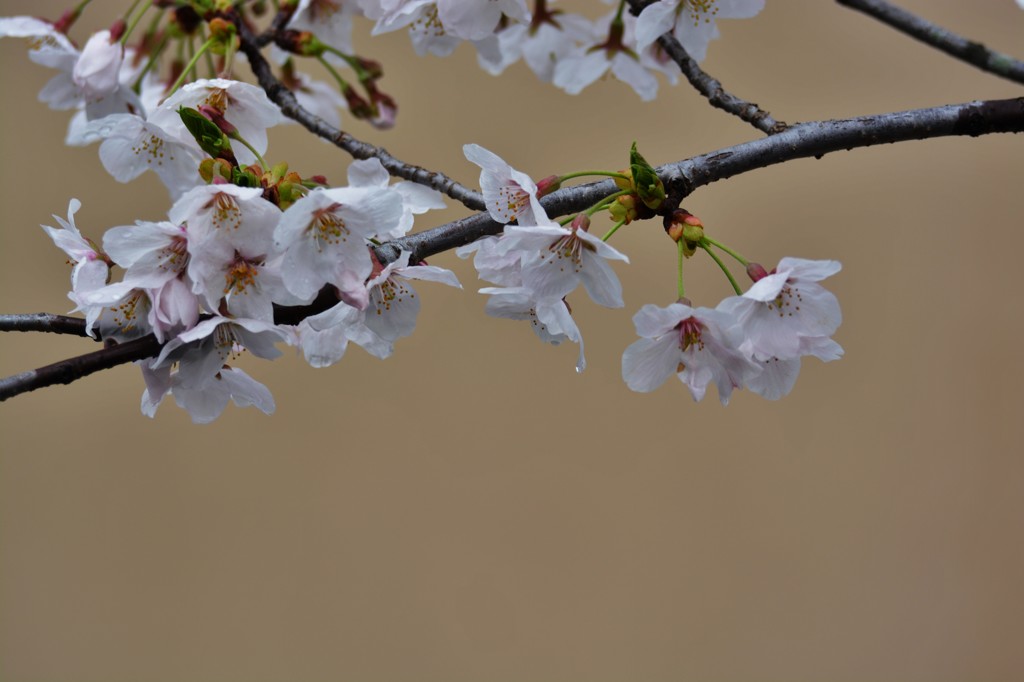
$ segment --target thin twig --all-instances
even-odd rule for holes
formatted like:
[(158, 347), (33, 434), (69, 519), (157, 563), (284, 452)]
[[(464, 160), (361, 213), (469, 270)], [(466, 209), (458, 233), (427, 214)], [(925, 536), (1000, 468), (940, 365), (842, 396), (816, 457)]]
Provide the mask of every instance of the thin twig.
[[(719, 81), (704, 71), (700, 67), (670, 31), (658, 38), (658, 43), (669, 57), (679, 66), (682, 73), (690, 83), (711, 105), (737, 117), (769, 135), (785, 130), (788, 126), (785, 122), (775, 120), (769, 112), (760, 108), (756, 103), (752, 103), (726, 91)], [(652, 4), (653, 0), (628, 0), (632, 10), (637, 16), (647, 5)]]
[(881, 0), (836, 0), (842, 5), (862, 12), (916, 39), (980, 69), (1024, 85), (1024, 62), (1002, 53), (990, 49), (981, 43), (969, 40), (898, 7)]
[(391, 175), (415, 182), (442, 192), (473, 210), (486, 210), (481, 194), (459, 183), (443, 173), (410, 164), (394, 157), (384, 149), (359, 140), (347, 133), (333, 127), (301, 106), (291, 91), (273, 75), (271, 68), (256, 45), (256, 39), (243, 21), (237, 23), (241, 40), (241, 49), (247, 56), (250, 66), (260, 85), (271, 100), (281, 108), (282, 112), (316, 135), (332, 143), (357, 159), (377, 158)]
[(18, 314), (0, 315), (0, 332), (14, 331), (19, 332), (44, 332), (82, 336), (88, 336), (85, 329), (86, 325), (85, 319), (46, 313), (36, 313), (34, 314)]
[[(782, 132), (728, 148), (659, 167), (657, 171), (669, 194), (668, 210), (700, 187), (747, 172), (801, 158), (820, 157), (835, 151), (905, 141), (950, 136), (977, 136), (996, 133), (1024, 132), (1024, 98), (982, 101), (847, 119), (811, 122), (794, 125)], [(47, 385), (70, 382), (99, 370), (157, 355), (161, 345), (151, 335), (143, 338), (0, 380), (0, 401)], [(471, 242), (483, 236), (500, 232), (504, 226), (491, 220), (487, 213), (482, 213), (377, 246), (376, 250), (382, 262), (394, 260), (402, 250), (412, 251), (411, 262), (418, 262), (430, 256)], [(546, 211), (552, 217), (580, 211), (619, 189), (609, 180), (559, 190), (540, 200)], [(297, 308), (275, 306), (276, 323), (295, 324), (304, 317), (327, 309), (337, 301), (337, 296), (323, 295), (314, 304)]]

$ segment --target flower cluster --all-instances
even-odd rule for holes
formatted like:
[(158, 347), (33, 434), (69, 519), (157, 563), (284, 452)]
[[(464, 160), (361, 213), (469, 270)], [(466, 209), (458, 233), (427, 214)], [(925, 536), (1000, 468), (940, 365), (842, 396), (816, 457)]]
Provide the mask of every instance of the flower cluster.
[[(275, 405), (268, 389), (232, 364), (245, 351), (264, 359), (278, 357), (280, 342), (296, 347), (313, 367), (338, 363), (352, 342), (380, 359), (392, 355), (396, 341), (413, 333), (420, 306), (415, 279), (461, 287), (450, 271), (413, 260), (407, 250), (382, 261), (374, 248), (409, 234), (415, 216), (445, 205), (437, 191), (408, 182), (395, 183), (377, 158), (351, 163), (346, 186), (332, 188), (320, 174), (306, 177), (265, 161), (269, 129), (283, 122), (281, 111), (260, 88), (233, 79), (231, 64), (240, 59), (238, 31), (251, 28), (246, 5), (216, 8), (205, 0), (177, 3), (132, 44), (128, 39), (141, 16), (135, 9), (78, 48), (66, 34), (84, 5), (53, 23), (28, 17), (0, 18), (0, 35), (31, 39), (30, 59), (58, 71), (40, 95), (53, 108), (75, 111), (66, 140), (73, 145), (99, 142), (100, 161), (112, 176), (125, 183), (152, 169), (173, 198), (165, 220), (112, 227), (97, 246), (74, 223), (81, 203), (72, 199), (66, 219), (45, 230), (73, 265), (70, 298), (85, 318), (86, 333), (119, 344), (151, 334), (162, 346), (157, 357), (140, 363), (146, 385), (141, 410), (151, 417), (168, 394), (198, 422), (215, 420), (229, 401), (271, 412)], [(283, 78), (304, 107), (334, 121), (339, 106), (383, 129), (394, 123), (396, 104), (378, 88), (381, 65), (352, 53), (353, 20), (360, 15), (374, 22), (373, 34), (407, 28), (419, 54), (449, 55), (462, 40), (475, 45), (482, 65), (495, 74), (522, 58), (541, 78), (575, 94), (610, 71), (648, 100), (658, 91), (657, 71), (675, 81), (677, 67), (667, 68), (656, 39), (670, 31), (696, 59), (703, 59), (717, 19), (749, 17), (761, 10), (764, 0), (658, 0), (633, 17), (622, 0), (605, 0), (617, 9), (597, 22), (547, 6), (542, 0), (445, 0), (281, 0), (271, 37)], [(577, 215), (554, 221), (540, 199), (580, 173), (534, 181), (479, 145), (468, 144), (464, 156), (481, 169), (480, 186), (488, 214), (504, 229), (457, 250), (458, 256), (474, 258), (491, 316), (529, 321), (538, 338), (553, 345), (568, 340), (579, 346), (577, 372), (586, 367), (582, 336), (568, 301), (580, 288), (601, 307), (623, 307), (622, 287), (610, 263), (629, 259), (607, 242), (623, 224), (671, 211), (661, 178), (633, 146), (628, 170), (607, 173), (620, 189)], [(739, 386), (774, 400), (791, 390), (804, 355), (832, 361), (843, 351), (831, 338), (841, 320), (837, 299), (817, 283), (839, 270), (839, 263), (784, 259), (771, 274), (750, 265), (754, 286), (711, 309), (691, 307), (686, 298), (663, 309), (648, 304), (633, 318), (641, 338), (625, 351), (621, 371), (633, 390), (653, 391), (674, 371), (699, 401), (713, 381), (724, 404)], [(680, 222), (665, 226), (680, 250), (680, 298), (683, 257), (714, 245), (743, 258), (704, 235), (699, 220), (679, 209)], [(297, 58), (317, 58), (339, 83), (336, 93), (295, 70)], [(190, 62), (165, 64), (168, 44), (200, 36), (206, 41)], [(591, 216), (607, 211), (616, 224), (602, 238), (590, 234)], [(337, 72), (341, 64), (354, 71), (361, 93)], [(211, 68), (211, 78), (200, 78), (196, 67), (203, 55)]]
[[(187, 191), (171, 206), (167, 220), (110, 228), (103, 236), (101, 249), (81, 235), (74, 218), (80, 202), (71, 201), (67, 220), (57, 218), (60, 228), (44, 228), (73, 263), (71, 299), (86, 317), (88, 333), (119, 343), (151, 333), (165, 345), (157, 359), (141, 364), (147, 387), (142, 410), (151, 417), (168, 392), (199, 422), (209, 422), (221, 413), (229, 399), (270, 412), (274, 404), (267, 389), (228, 362), (245, 350), (268, 360), (281, 354), (274, 344), (284, 342), (298, 347), (312, 365), (320, 367), (338, 362), (351, 340), (380, 358), (391, 355), (395, 341), (413, 332), (420, 304), (410, 281), (420, 279), (460, 286), (451, 272), (430, 265), (409, 263), (409, 252), (384, 268), (370, 248), (374, 242), (403, 235), (411, 227), (413, 214), (443, 206), (439, 193), (403, 183), (392, 185), (378, 159), (352, 163), (346, 187), (312, 187), (291, 203), (267, 199), (284, 194), (294, 177), (262, 179), (268, 186), (244, 187), (220, 179)], [(337, 302), (294, 326), (275, 323), (275, 306), (307, 305), (325, 294)], [(124, 270), (121, 280), (107, 284), (113, 265)]]
[[(633, 319), (640, 338), (625, 351), (622, 362), (622, 376), (631, 389), (642, 392), (653, 391), (675, 372), (698, 401), (713, 380), (723, 403), (727, 403), (733, 389), (744, 386), (768, 399), (777, 399), (793, 389), (802, 357), (810, 355), (826, 361), (840, 358), (843, 349), (830, 338), (842, 320), (837, 298), (817, 283), (840, 270), (839, 262), (785, 258), (771, 274), (751, 263), (746, 270), (756, 282), (747, 292), (722, 301), (716, 309), (693, 308), (685, 298), (665, 308), (645, 305)], [(537, 183), (478, 145), (465, 145), (465, 157), (482, 168), (480, 182), (491, 218), (506, 225), (500, 236), (484, 238), (456, 251), (461, 257), (472, 255), (480, 277), (499, 286), (479, 289), (490, 297), (486, 309), (489, 315), (530, 321), (538, 337), (555, 345), (566, 339), (581, 344), (577, 370), (585, 368), (581, 335), (565, 298), (581, 284), (592, 300), (606, 307), (623, 306), (621, 286), (607, 261), (629, 259), (605, 242), (614, 230), (600, 240), (588, 233), (589, 219), (582, 213), (566, 227), (550, 220), (538, 199), (560, 183), (555, 176)], [(687, 221), (668, 228), (683, 250), (687, 239), (704, 240), (702, 224), (691, 215), (680, 211)], [(635, 205), (640, 193), (608, 206), (613, 215)], [(634, 149), (632, 158), (641, 178), (649, 167)], [(655, 188), (651, 190), (653, 204), (665, 196)]]
[(830, 338), (842, 320), (837, 298), (817, 283), (840, 270), (839, 262), (784, 258), (773, 272), (762, 277), (744, 294), (727, 298), (714, 309), (692, 307), (685, 299), (664, 308), (646, 304), (634, 317), (635, 329), (641, 338), (626, 349), (622, 359), (622, 376), (632, 390), (646, 392), (656, 389), (674, 372), (698, 402), (702, 399), (710, 382), (716, 385), (722, 403), (727, 405), (733, 389), (744, 387), (768, 399), (777, 399), (789, 393), (798, 376), (802, 356), (813, 356), (827, 362), (842, 356), (842, 348)]
[(490, 296), (486, 310), (491, 316), (529, 320), (538, 338), (555, 345), (567, 339), (581, 346), (576, 371), (582, 371), (586, 366), (581, 334), (572, 317), (566, 297), (582, 285), (592, 300), (606, 307), (623, 307), (622, 288), (608, 260), (628, 261), (627, 257), (600, 239), (588, 234), (589, 220), (584, 216), (565, 227), (549, 219), (539, 200), (539, 195), (556, 187), (549, 178), (540, 187), (526, 175), (514, 169), (497, 156), (478, 145), (471, 144), (464, 147), (465, 157), (482, 168), (480, 182), (490, 217), (505, 226), (502, 236), (485, 238), (456, 251), (462, 258), (474, 254), (474, 264), (482, 278), (500, 286), (484, 288), (479, 291)]

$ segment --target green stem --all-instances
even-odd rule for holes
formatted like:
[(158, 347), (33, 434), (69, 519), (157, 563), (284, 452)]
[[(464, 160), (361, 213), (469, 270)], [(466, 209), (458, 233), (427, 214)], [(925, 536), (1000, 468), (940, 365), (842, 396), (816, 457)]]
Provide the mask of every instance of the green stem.
[(681, 239), (676, 242), (677, 246), (677, 290), (678, 298), (681, 299), (685, 298), (685, 293), (683, 279), (684, 246), (683, 241)]
[(197, 53), (193, 55), (189, 62), (183, 70), (181, 74), (165, 97), (165, 100), (170, 97), (179, 89), (186, 79), (188, 75), (194, 68), (198, 60), (217, 40), (211, 37), (210, 39), (206, 40)]
[(336, 80), (342, 93), (344, 93), (351, 87), (330, 63), (322, 55), (318, 55), (317, 58), (320, 62)]
[(155, 65), (162, 53), (169, 39), (166, 34), (159, 45), (150, 55), (146, 63), (133, 84), (132, 89), (136, 94), (140, 94), (142, 82), (146, 75)]
[[(147, 1), (143, 8), (133, 20), (129, 22), (124, 33), (121, 37), (120, 41), (122, 45), (126, 45), (130, 35), (145, 14), (151, 6), (151, 2)], [(125, 16), (129, 16), (135, 9), (140, 0), (135, 0)]]
[(626, 0), (620, 0), (619, 6), (615, 16), (612, 22), (614, 24), (622, 24), (622, 15), (626, 4)]
[(603, 176), (632, 181), (632, 178), (628, 175), (618, 172), (600, 171), (590, 170), (588, 171), (580, 171), (559, 176), (559, 182), (563, 182), (570, 179), (589, 176)]
[(370, 74), (362, 66), (357, 59), (334, 48), (329, 45), (324, 44), (323, 46), (326, 51), (336, 55), (345, 61), (348, 65), (356, 74), (359, 81), (363, 82), (370, 79)]
[(738, 261), (741, 264), (746, 267), (750, 262), (735, 251), (723, 244), (709, 237), (705, 236), (702, 240), (722, 250)]
[(585, 213), (589, 216), (591, 216), (598, 212), (607, 208), (619, 197), (625, 195), (630, 194), (630, 190), (622, 190), (607, 196), (586, 210)]
[(731, 273), (719, 257), (706, 245), (701, 242), (700, 247), (704, 249), (718, 265), (730, 282), (736, 294), (741, 295), (742, 291)]
[(607, 242), (612, 235), (623, 225), (627, 222), (623, 220), (614, 225), (602, 238), (602, 242)]
[(244, 146), (255, 156), (261, 167), (264, 172), (268, 171), (269, 169), (263, 158), (255, 148), (242, 137), (236, 133), (228, 137), (233, 140), (240, 142)]

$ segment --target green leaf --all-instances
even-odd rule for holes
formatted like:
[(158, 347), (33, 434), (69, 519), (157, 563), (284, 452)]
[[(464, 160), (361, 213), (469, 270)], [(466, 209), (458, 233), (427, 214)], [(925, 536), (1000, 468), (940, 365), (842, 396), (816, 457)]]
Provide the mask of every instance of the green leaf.
[(214, 158), (222, 157), (226, 151), (233, 157), (231, 145), (229, 140), (216, 124), (194, 109), (179, 107), (178, 113), (187, 129), (197, 142), (202, 150)]
[(630, 167), (636, 192), (640, 199), (649, 209), (656, 210), (664, 202), (666, 195), (663, 184), (653, 168), (638, 151), (634, 141), (630, 153)]

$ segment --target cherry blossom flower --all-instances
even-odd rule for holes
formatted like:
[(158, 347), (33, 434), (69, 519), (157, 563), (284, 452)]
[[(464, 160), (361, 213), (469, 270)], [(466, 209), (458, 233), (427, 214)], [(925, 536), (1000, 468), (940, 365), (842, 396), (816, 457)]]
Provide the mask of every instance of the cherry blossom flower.
[(466, 144), (463, 148), (464, 154), (469, 161), (481, 167), (480, 184), (489, 213), (495, 221), (504, 224), (517, 220), (522, 224), (537, 224), (543, 220), (547, 220), (547, 215), (539, 201), (537, 184), (526, 174), (516, 170), (494, 153), (476, 144)]
[(71, 280), (73, 292), (81, 294), (98, 288), (106, 283), (109, 269), (106, 256), (88, 239), (84, 237), (76, 226), (74, 217), (81, 206), (81, 202), (74, 198), (69, 201), (67, 221), (53, 214), (60, 227), (41, 226), (51, 238), (57, 247), (64, 251), (73, 265)]
[(230, 319), (218, 315), (205, 320), (165, 344), (156, 360), (152, 361), (150, 368), (157, 369), (178, 363), (178, 377), (181, 384), (187, 388), (203, 388), (219, 372), (230, 358), (246, 350), (260, 358), (273, 359), (282, 354), (273, 344), (287, 339), (287, 333), (273, 324), (264, 321), (238, 318)]
[(378, 230), (376, 236), (382, 239), (397, 239), (407, 234), (413, 225), (415, 215), (419, 215), (433, 209), (442, 209), (446, 207), (442, 194), (436, 190), (415, 182), (405, 181), (390, 184), (391, 177), (378, 158), (352, 161), (347, 172), (349, 187), (363, 188), (391, 189), (402, 197), (402, 216), (397, 226), (389, 231)]
[(138, 338), (155, 331), (152, 322), (153, 317), (152, 303), (147, 291), (130, 283), (118, 282), (78, 295), (79, 309), (86, 313), (86, 332), (94, 336), (94, 329), (98, 329), (100, 338), (122, 342)]
[(533, 332), (545, 343), (556, 345), (568, 340), (578, 344), (580, 348), (575, 371), (582, 372), (586, 367), (583, 339), (567, 305), (563, 299), (551, 297), (539, 300), (535, 299), (532, 291), (523, 287), (492, 287), (479, 289), (479, 293), (490, 296), (485, 308), (487, 314), (495, 317), (530, 321)]
[(301, 349), (307, 362), (313, 367), (320, 368), (332, 365), (341, 360), (345, 353), (349, 342), (354, 342), (375, 357), (382, 359), (389, 357), (393, 350), (393, 345), (376, 334), (365, 324), (366, 312), (341, 301), (335, 306), (322, 313), (306, 318), (295, 328), (294, 337), (290, 342)]
[(506, 225), (502, 239), (506, 253), (517, 251), (522, 254), (522, 285), (532, 291), (536, 300), (565, 297), (582, 284), (591, 298), (600, 305), (613, 308), (623, 306), (621, 284), (607, 260), (620, 260), (628, 263), (628, 257), (582, 228), (563, 227), (548, 219), (536, 225)]
[(187, 140), (173, 135), (154, 123), (134, 114), (114, 114), (86, 123), (69, 137), (68, 144), (86, 144), (96, 139), (102, 139), (99, 152), (101, 163), (115, 180), (126, 184), (148, 170), (154, 171), (165, 185), (173, 199), (177, 199), (185, 192), (200, 185), (202, 181), (198, 169), (203, 154), (191, 138)]
[(673, 373), (686, 385), (695, 401), (702, 400), (710, 383), (715, 382), (722, 405), (728, 404), (733, 389), (742, 386), (759, 373), (761, 369), (735, 347), (734, 340), (727, 336), (729, 330), (734, 324), (734, 320), (723, 312), (706, 308), (693, 308), (681, 301), (662, 308), (648, 303), (633, 317), (638, 335), (642, 337), (627, 348), (622, 357), (622, 375), (628, 386), (634, 391), (647, 392), (655, 390)]
[(774, 272), (762, 278), (741, 296), (730, 297), (719, 304), (718, 309), (733, 315), (742, 329), (744, 350), (758, 361), (773, 358), (788, 359), (801, 356), (801, 339), (813, 337), (830, 337), (841, 323), (841, 312), (836, 297), (817, 283), (842, 269), (838, 261), (815, 261), (793, 258), (783, 258)]
[(491, 39), (503, 15), (515, 22), (529, 22), (530, 16), (524, 0), (422, 0), (394, 0), (386, 3), (363, 3), (363, 8), (368, 17), (377, 21), (372, 34), (377, 35), (409, 26), (409, 33), (417, 53), (422, 55), (428, 52), (437, 56), (448, 56), (461, 40), (480, 41)]
[(474, 266), (478, 272), (480, 278), (505, 287), (518, 287), (522, 285), (521, 263), (523, 254), (518, 251), (509, 251), (499, 236), (488, 236), (456, 249), (456, 254), (461, 258), (466, 258), (474, 254)]
[(813, 261), (784, 257), (774, 272), (761, 278), (742, 296), (729, 297), (719, 304), (718, 309), (734, 317), (736, 332), (742, 340), (739, 346), (741, 351), (762, 367), (762, 374), (750, 382), (750, 389), (769, 399), (776, 399), (789, 393), (795, 382), (803, 356), (813, 356), (827, 362), (842, 357), (843, 348), (830, 338), (841, 322), (841, 313), (837, 298), (817, 283), (838, 272), (842, 266), (836, 261)]
[[(270, 101), (262, 89), (247, 83), (223, 79), (203, 79), (185, 85), (156, 109), (148, 120), (177, 139), (192, 140), (177, 112), (180, 107), (196, 109), (202, 105), (214, 108), (238, 130), (238, 134), (262, 155), (267, 150), (267, 129), (281, 123), (283, 117), (279, 108)], [(242, 145), (235, 145), (233, 149), (240, 164), (247, 165), (257, 162), (255, 156)]]
[(239, 407), (255, 406), (266, 414), (272, 414), (276, 407), (270, 391), (262, 384), (256, 381), (241, 369), (225, 366), (201, 387), (190, 387), (181, 382), (179, 373), (172, 373), (168, 367), (155, 370), (143, 370), (147, 386), (142, 398), (142, 413), (152, 418), (166, 394), (170, 392), (179, 406), (188, 412), (194, 423), (205, 424), (216, 420), (223, 412), (229, 400)]
[(636, 22), (636, 38), (638, 48), (642, 50), (656, 41), (659, 36), (670, 31), (695, 61), (700, 62), (704, 60), (709, 42), (720, 36), (715, 22), (720, 19), (753, 17), (763, 9), (765, 0), (659, 0), (644, 8)]
[(612, 23), (615, 14), (607, 15), (593, 26), (591, 40), (577, 46), (574, 52), (561, 59), (555, 67), (553, 84), (571, 94), (579, 94), (584, 88), (598, 80), (609, 71), (618, 79), (630, 85), (643, 101), (649, 101), (655, 98), (658, 88), (658, 80), (641, 61), (637, 53), (633, 30), (636, 19), (626, 12), (622, 17), (623, 24), (618, 30)]
[(412, 334), (420, 308), (419, 298), (411, 284), (411, 280), (433, 281), (461, 289), (461, 285), (452, 271), (438, 267), (426, 265), (409, 265), (410, 252), (404, 250), (398, 258), (387, 265), (367, 283), (369, 303), (366, 309), (365, 325), (380, 338), (390, 343)]
[(589, 40), (592, 34), (591, 23), (581, 15), (562, 13), (558, 14), (556, 19), (549, 13), (550, 20), (538, 22), (536, 14), (531, 24), (517, 23), (505, 27), (497, 34), (498, 42), (497, 55), (490, 58), (484, 53), (477, 54), (480, 66), (493, 75), (497, 75), (522, 58), (534, 73), (544, 82), (550, 82), (554, 76), (556, 66), (561, 59), (575, 52), (578, 43)]
[(264, 199), (260, 188), (244, 188), (227, 184), (214, 184), (193, 189), (174, 204), (169, 214), (173, 222), (188, 225), (188, 274), (193, 283), (193, 292), (203, 298), (209, 310), (219, 310), (223, 298), (230, 314), (272, 322), (274, 301), (288, 304), (301, 302), (288, 294), (281, 279), (279, 254), (272, 236), (282, 214), (277, 207)]
[(102, 30), (91, 36), (82, 51), (72, 71), (72, 79), (81, 95), (87, 103), (94, 102), (114, 93), (120, 85), (119, 74), (125, 51), (119, 41), (113, 40), (109, 30)]
[(367, 294), (364, 284), (372, 269), (372, 262), (367, 247), (367, 240), (377, 234), (386, 234), (397, 228), (403, 214), (402, 196), (391, 189), (345, 187), (325, 190), (316, 189), (290, 206), (283, 214), (274, 232), (275, 243), (284, 256), (282, 273), (284, 284), (290, 292), (300, 299), (310, 302), (325, 284), (332, 283), (360, 307), (365, 307)]

